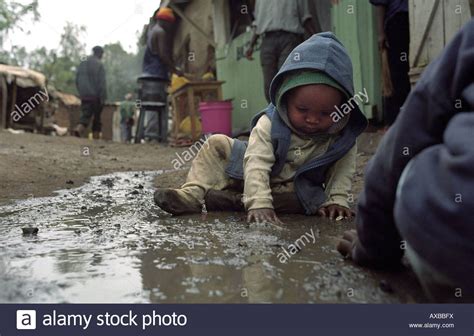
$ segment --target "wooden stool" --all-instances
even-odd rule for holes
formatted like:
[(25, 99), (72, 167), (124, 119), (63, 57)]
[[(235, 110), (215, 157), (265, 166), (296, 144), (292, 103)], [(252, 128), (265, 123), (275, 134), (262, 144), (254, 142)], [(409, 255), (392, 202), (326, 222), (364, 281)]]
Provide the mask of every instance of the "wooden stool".
[(185, 118), (189, 116), (191, 120), (191, 135), (193, 141), (197, 140), (200, 136), (197, 131), (197, 128), (195, 123), (195, 119), (199, 114), (198, 107), (200, 102), (205, 101), (222, 100), (222, 90), (221, 85), (225, 81), (190, 81), (171, 94), (173, 113), (173, 136), (175, 140), (177, 140), (180, 124)]

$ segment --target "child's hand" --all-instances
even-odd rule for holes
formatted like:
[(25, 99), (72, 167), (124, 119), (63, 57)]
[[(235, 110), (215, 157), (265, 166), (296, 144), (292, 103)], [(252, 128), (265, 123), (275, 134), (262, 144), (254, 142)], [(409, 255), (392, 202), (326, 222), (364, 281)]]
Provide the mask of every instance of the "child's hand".
[(274, 209), (268, 208), (264, 208), (260, 209), (248, 210), (247, 222), (251, 223), (252, 222), (261, 223), (265, 222), (269, 222), (274, 224), (281, 225), (284, 223), (280, 221), (275, 212)]
[(332, 220), (342, 216), (344, 218), (349, 218), (354, 216), (355, 212), (352, 210), (348, 208), (336, 204), (332, 204), (320, 208), (318, 211), (318, 215), (325, 217), (329, 217)]

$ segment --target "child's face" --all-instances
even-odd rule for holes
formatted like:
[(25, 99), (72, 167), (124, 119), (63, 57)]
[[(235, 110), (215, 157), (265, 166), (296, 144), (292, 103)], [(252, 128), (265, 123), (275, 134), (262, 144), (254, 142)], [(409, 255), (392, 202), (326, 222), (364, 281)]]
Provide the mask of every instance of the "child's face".
[(297, 131), (307, 135), (318, 133), (325, 133), (334, 123), (330, 114), (335, 111), (335, 106), (342, 104), (342, 95), (339, 90), (327, 85), (321, 84), (312, 84), (298, 87), (290, 91), (288, 95), (287, 102), (288, 118), (292, 125)]

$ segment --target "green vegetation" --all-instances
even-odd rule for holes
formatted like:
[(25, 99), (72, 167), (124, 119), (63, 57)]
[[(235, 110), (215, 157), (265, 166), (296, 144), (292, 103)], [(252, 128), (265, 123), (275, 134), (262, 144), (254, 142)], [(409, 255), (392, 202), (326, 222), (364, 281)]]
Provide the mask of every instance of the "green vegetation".
[[(39, 71), (45, 75), (49, 84), (61, 91), (73, 94), (78, 94), (75, 85), (75, 71), (81, 60), (91, 54), (91, 50), (86, 50), (83, 36), (86, 32), (86, 28), (69, 22), (65, 26), (57, 48), (50, 50), (43, 47), (30, 51), (26, 50), (24, 46), (13, 45), (9, 51), (3, 51), (3, 44), (4, 36), (13, 29), (22, 29), (20, 25), (23, 19), (33, 15), (34, 20), (39, 20), (38, 5), (38, 0), (34, 0), (28, 5), (22, 5), (14, 1), (0, 0), (0, 63), (25, 67)], [(142, 45), (138, 44), (138, 50), (136, 54), (125, 51), (119, 42), (103, 46), (105, 51), (103, 61), (106, 72), (108, 101), (121, 101), (128, 92), (134, 93), (136, 86), (136, 78), (140, 74), (144, 50)]]

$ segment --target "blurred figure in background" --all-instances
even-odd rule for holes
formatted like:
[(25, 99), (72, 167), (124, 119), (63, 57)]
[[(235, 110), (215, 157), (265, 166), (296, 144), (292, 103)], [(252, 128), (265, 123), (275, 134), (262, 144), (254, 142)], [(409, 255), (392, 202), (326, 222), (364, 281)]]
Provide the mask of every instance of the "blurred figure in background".
[(92, 118), (93, 120), (92, 125), (93, 139), (99, 139), (101, 130), (101, 113), (107, 96), (106, 91), (106, 81), (105, 70), (101, 60), (104, 52), (103, 48), (96, 45), (93, 49), (93, 54), (85, 60), (81, 62), (77, 70), (76, 77), (76, 85), (81, 101), (81, 114), (79, 123), (73, 132), (75, 136), (82, 137)]
[(130, 143), (132, 136), (132, 128), (134, 124), (135, 104), (132, 100), (133, 96), (131, 93), (125, 94), (125, 101), (122, 102), (120, 106), (120, 114), (121, 120), (120, 118), (121, 141), (125, 143)]
[[(143, 73), (138, 80), (142, 82), (142, 87), (144, 91), (150, 91), (150, 86), (152, 86), (153, 96), (154, 101), (166, 102), (167, 96), (166, 90), (169, 83), (169, 73), (173, 72), (181, 76), (183, 72), (175, 66), (172, 56), (173, 43), (176, 26), (176, 19), (172, 10), (166, 7), (162, 7), (155, 12), (144, 32), (142, 37), (142, 41), (146, 46), (143, 64)], [(145, 124), (144, 137), (148, 140), (157, 140), (161, 137), (159, 126), (160, 125), (159, 118), (162, 117), (161, 124), (165, 126), (167, 119), (166, 113), (158, 113), (155, 111), (147, 111), (143, 123)], [(143, 125), (138, 125), (139, 130), (143, 129)], [(142, 101), (145, 97), (139, 97)], [(137, 136), (141, 139), (143, 135)]]
[(377, 25), (378, 37), (378, 47), (381, 52), (386, 49), (388, 56), (388, 62), (393, 90), (390, 97), (384, 97), (384, 123), (388, 128), (393, 124), (399, 113), (401, 107), (404, 103), (410, 91), (410, 83), (408, 74), (409, 70), (409, 44), (410, 38), (409, 31), (408, 0), (370, 0), (370, 3), (376, 6)]
[(263, 0), (256, 0), (255, 7), (255, 20), (254, 24), (255, 28), (249, 47), (246, 51), (246, 56), (249, 60), (253, 60), (252, 56), (257, 39), (261, 34), (262, 40), (260, 54), (260, 59), (263, 72), (264, 82), (264, 91), (267, 102), (270, 102), (269, 92), (270, 84), (273, 79), (291, 51), (298, 45), (304, 41), (304, 31), (311, 36), (316, 33), (313, 20), (308, 7), (308, 0), (285, 1)]

